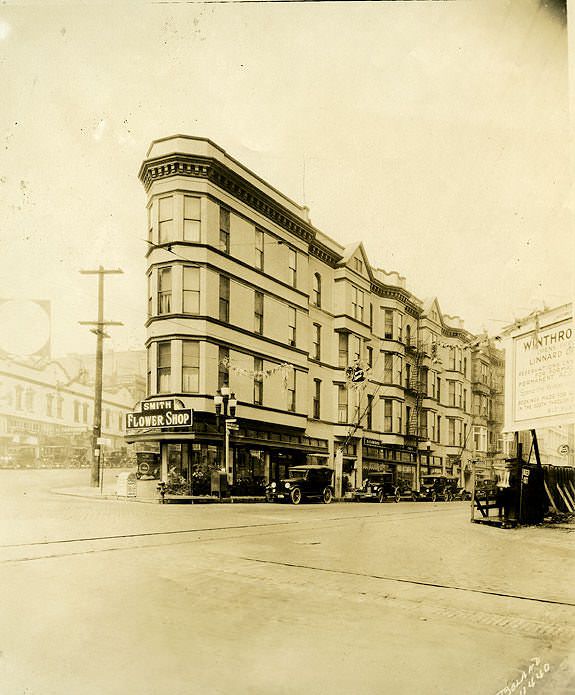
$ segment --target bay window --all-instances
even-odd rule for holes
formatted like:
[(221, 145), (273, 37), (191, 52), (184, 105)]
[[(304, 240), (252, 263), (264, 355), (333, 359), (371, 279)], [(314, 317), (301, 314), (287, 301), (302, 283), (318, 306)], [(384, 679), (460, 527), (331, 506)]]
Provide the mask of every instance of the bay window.
[(196, 267), (183, 267), (183, 295), (182, 299), (183, 313), (192, 314), (199, 314), (200, 310), (200, 269)]
[(167, 314), (171, 312), (172, 284), (172, 272), (170, 267), (166, 267), (158, 269), (158, 314)]
[(183, 237), (185, 241), (198, 242), (200, 241), (200, 230), (201, 208), (201, 198), (189, 196), (184, 196), (184, 224)]
[(157, 393), (169, 393), (171, 389), (171, 345), (170, 341), (165, 341), (157, 343)]
[(182, 391), (186, 393), (199, 393), (199, 341), (184, 340), (182, 343)]
[(173, 196), (170, 195), (159, 199), (158, 211), (159, 235), (159, 244), (166, 243), (173, 240), (174, 236), (174, 231), (173, 227), (174, 223), (174, 218), (173, 211), (174, 205)]

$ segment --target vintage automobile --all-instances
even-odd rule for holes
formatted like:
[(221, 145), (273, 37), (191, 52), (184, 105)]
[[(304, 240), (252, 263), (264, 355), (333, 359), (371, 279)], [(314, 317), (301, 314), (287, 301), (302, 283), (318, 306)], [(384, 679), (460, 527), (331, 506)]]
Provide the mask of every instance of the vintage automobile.
[(326, 466), (309, 464), (295, 466), (289, 469), (289, 477), (282, 479), (278, 482), (274, 481), (267, 485), (265, 490), (267, 502), (277, 501), (290, 502), (295, 505), (306, 499), (317, 499), (328, 505), (332, 500), (334, 492), (332, 486), (333, 470)]
[(399, 486), (395, 484), (393, 474), (389, 472), (383, 472), (379, 473), (368, 473), (363, 483), (362, 487), (354, 491), (353, 496), (354, 500), (359, 501), (363, 501), (367, 500), (382, 503), (387, 500), (392, 500), (399, 503), (401, 496), (401, 492)]
[(487, 479), (482, 480), (477, 480), (475, 486), (475, 499), (493, 499), (497, 498), (499, 493), (499, 489), (495, 480)]
[(421, 477), (419, 493), (414, 490), (412, 494), (413, 501), (424, 501), (429, 500), (434, 502), (440, 500), (450, 501), (455, 498), (459, 491), (458, 480), (456, 476), (435, 474), (431, 475), (425, 475)]

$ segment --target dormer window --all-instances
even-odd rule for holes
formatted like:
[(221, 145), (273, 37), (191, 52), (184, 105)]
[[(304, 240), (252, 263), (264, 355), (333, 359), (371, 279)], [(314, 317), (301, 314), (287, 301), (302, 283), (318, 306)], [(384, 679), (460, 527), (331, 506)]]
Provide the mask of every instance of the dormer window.
[(353, 266), (354, 270), (360, 274), (364, 273), (363, 272), (363, 263), (361, 259), (356, 257), (353, 260)]

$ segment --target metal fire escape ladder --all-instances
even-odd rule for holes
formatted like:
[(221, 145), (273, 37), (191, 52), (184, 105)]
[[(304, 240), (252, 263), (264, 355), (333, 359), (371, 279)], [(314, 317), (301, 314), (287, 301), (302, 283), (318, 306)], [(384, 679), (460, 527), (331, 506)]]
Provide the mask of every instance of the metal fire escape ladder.
[(413, 363), (414, 375), (413, 383), (415, 394), (415, 406), (411, 412), (407, 430), (408, 437), (418, 441), (422, 439), (421, 432), (421, 420), (422, 404), (424, 393), (424, 384), (422, 384), (422, 363), (425, 353), (422, 345), (411, 346), (415, 353), (415, 358)]

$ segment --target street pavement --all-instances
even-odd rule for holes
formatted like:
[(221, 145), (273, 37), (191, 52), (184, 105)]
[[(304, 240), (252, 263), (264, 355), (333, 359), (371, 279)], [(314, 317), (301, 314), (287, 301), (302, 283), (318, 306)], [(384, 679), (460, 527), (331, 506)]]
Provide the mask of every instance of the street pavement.
[(333, 504), (329, 505), (157, 505), (98, 498), (98, 491), (87, 489), (85, 471), (0, 471), (0, 561), (2, 580), (0, 639), (0, 693), (12, 694), (259, 693), (479, 693), (520, 692), (557, 694), (574, 692), (573, 640), (575, 629), (573, 536), (570, 528), (527, 528), (504, 530), (471, 523), (468, 503)]

